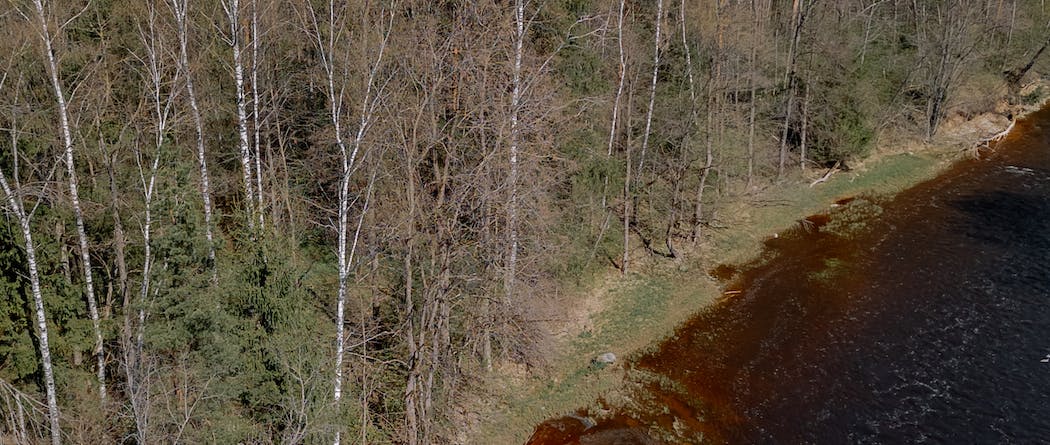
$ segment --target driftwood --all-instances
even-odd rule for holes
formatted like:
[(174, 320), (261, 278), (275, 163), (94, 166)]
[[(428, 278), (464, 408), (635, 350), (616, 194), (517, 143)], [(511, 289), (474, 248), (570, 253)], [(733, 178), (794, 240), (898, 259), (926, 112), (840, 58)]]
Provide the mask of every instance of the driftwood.
[(1012, 130), (1016, 121), (1011, 118), (1009, 126), (1005, 129), (995, 134), (977, 141), (972, 147), (971, 149), (975, 158), (979, 158), (979, 150), (982, 148), (990, 148), (990, 144), (994, 142), (998, 142), (1007, 136)]
[(838, 172), (841, 162), (842, 161), (836, 161), (836, 163), (820, 178), (812, 182), (810, 185), (811, 188), (818, 184), (827, 181), (837, 170)]

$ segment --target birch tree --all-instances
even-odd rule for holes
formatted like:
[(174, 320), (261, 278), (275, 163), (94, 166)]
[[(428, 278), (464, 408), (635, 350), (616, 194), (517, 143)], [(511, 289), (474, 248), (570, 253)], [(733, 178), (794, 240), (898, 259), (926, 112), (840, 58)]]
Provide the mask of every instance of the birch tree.
[[(641, 151), (639, 155), (638, 166), (634, 176), (633, 183), (637, 182), (643, 173), (650, 135), (652, 131), (652, 121), (655, 105), (656, 88), (659, 72), (662, 24), (664, 15), (663, 0), (657, 0), (657, 9), (655, 19), (654, 50), (652, 73), (650, 80), (648, 103), (645, 120), (645, 126), (642, 137)], [(627, 176), (625, 186), (624, 235), (624, 248), (621, 272), (625, 275), (628, 271), (629, 251), (629, 241), (630, 225), (633, 220), (632, 213), (632, 204), (635, 198), (633, 190), (635, 184), (632, 183), (630, 160), (628, 155), (627, 164)]]
[[(42, 41), (45, 61), (57, 107), (59, 122), (59, 128), (64, 149), (64, 155), (70, 198), (74, 214), (80, 252), (80, 258), (85, 280), (85, 294), (91, 319), (95, 343), (94, 352), (96, 359), (99, 400), (104, 402), (106, 398), (105, 355), (93, 279), (90, 251), (85, 228), (82, 208), (80, 203), (78, 179), (74, 157), (74, 144), (68, 106), (62, 82), (59, 78), (59, 63), (53, 47), (54, 39), (51, 28), (51, 12), (50, 7), (46, 10), (41, 0), (33, 0), (34, 9), (38, 34)], [(59, 25), (58, 32), (63, 29)]]
[(641, 176), (644, 166), (649, 140), (652, 130), (652, 119), (655, 107), (656, 87), (659, 73), (661, 49), (661, 31), (664, 14), (663, 4), (663, 0), (657, 0), (657, 8), (655, 20), (654, 50), (652, 74), (649, 89), (649, 97), (646, 115), (646, 119), (638, 165), (638, 173), (636, 178)]
[(701, 233), (700, 229), (703, 221), (704, 209), (704, 196), (707, 186), (707, 182), (713, 166), (713, 148), (715, 136), (715, 116), (720, 113), (717, 89), (721, 87), (722, 76), (721, 72), (722, 60), (724, 52), (722, 35), (721, 6), (716, 3), (714, 10), (717, 41), (714, 56), (710, 66), (710, 70), (707, 88), (707, 104), (705, 140), (705, 161), (701, 169), (696, 195), (694, 213), (694, 221), (692, 237), (694, 243), (700, 242)]
[(524, 13), (524, 0), (515, 0), (514, 13), (514, 48), (512, 74), (512, 86), (510, 110), (509, 158), (507, 220), (508, 246), (507, 261), (504, 282), (504, 304), (509, 307), (511, 303), (517, 274), (518, 241), (518, 191), (519, 157), (521, 138), (521, 130), (519, 120), (523, 88), (522, 81), (522, 63), (525, 32)]
[(250, 232), (255, 235), (255, 195), (253, 191), (253, 171), (251, 150), (249, 146), (248, 125), (244, 80), (244, 64), (242, 58), (242, 36), (244, 32), (241, 22), (240, 0), (225, 0), (222, 4), (228, 23), (228, 34), (225, 38), (232, 51), (232, 60), (234, 73), (240, 160), (242, 168), (244, 201), (247, 222)]
[(35, 249), (30, 224), (32, 212), (25, 209), (19, 190), (11, 187), (2, 170), (0, 170), (0, 184), (5, 194), (8, 211), (13, 213), (19, 224), (25, 245), (26, 262), (28, 267), (36, 321), (36, 331), (38, 339), (47, 401), (50, 436), (52, 445), (57, 445), (61, 444), (60, 414), (57, 403), (56, 390), (49, 340), (48, 325), (43, 302)]
[[(352, 177), (358, 169), (366, 133), (373, 121), (381, 95), (377, 88), (377, 76), (381, 67), (394, 16), (392, 8), (373, 60), (370, 59), (364, 89), (358, 109), (360, 116), (351, 138), (347, 140), (345, 133), (347, 113), (348, 91), (353, 61), (348, 57), (351, 49), (348, 33), (349, 19), (348, 6), (329, 0), (325, 10), (317, 11), (310, 2), (305, 5), (308, 36), (316, 47), (320, 65), (324, 76), (325, 88), (329, 107), (328, 116), (335, 145), (339, 153), (340, 165), (337, 204), (337, 249), (338, 286), (336, 302), (336, 348), (334, 360), (333, 402), (338, 413), (343, 395), (344, 357), (346, 351), (345, 314), (346, 302), (350, 284), (349, 279), (367, 208), (368, 198), (360, 212), (356, 226), (351, 237), (350, 215), (353, 197), (350, 187)], [(341, 428), (336, 429), (334, 443), (339, 445), (341, 437)], [(369, 182), (369, 189), (374, 181), (374, 176)], [(369, 14), (366, 9), (362, 14)]]
[(756, 94), (757, 54), (759, 44), (760, 24), (756, 0), (750, 0), (750, 7), (752, 22), (749, 62), (748, 82), (749, 94), (748, 138), (747, 147), (747, 175), (746, 190), (750, 193), (754, 183), (755, 142), (756, 122), (756, 113), (757, 109)]
[[(137, 309), (126, 303), (124, 309), (124, 364), (126, 379), (127, 395), (135, 425), (135, 437), (138, 443), (149, 443), (149, 427), (150, 411), (148, 378), (149, 372), (144, 355), (145, 329), (154, 258), (152, 250), (153, 200), (158, 170), (164, 144), (176, 103), (177, 91), (173, 86), (179, 81), (179, 70), (172, 72), (164, 66), (165, 43), (158, 28), (157, 0), (146, 2), (145, 28), (139, 27), (139, 36), (144, 54), (135, 56), (142, 65), (152, 133), (152, 156), (146, 157), (136, 139), (135, 152), (138, 175), (143, 197), (142, 231), (142, 270), (137, 302)], [(142, 134), (148, 133), (149, 129), (141, 129)], [(149, 169), (144, 169), (144, 160)]]
[(203, 122), (196, 92), (193, 75), (189, 60), (189, 31), (188, 14), (189, 0), (167, 0), (175, 21), (179, 50), (179, 68), (185, 80), (184, 85), (190, 109), (196, 137), (197, 158), (201, 180), (200, 187), (204, 210), (205, 222), (205, 233), (208, 244), (208, 259), (210, 264), (212, 284), (216, 285), (218, 281), (217, 266), (215, 252), (215, 242), (213, 232), (214, 225), (213, 221), (212, 200), (209, 175), (206, 156)]
[(265, 219), (262, 178), (262, 155), (260, 145), (260, 133), (261, 121), (259, 75), (260, 45), (261, 35), (259, 29), (259, 21), (258, 0), (251, 0), (250, 34), (251, 42), (251, 54), (250, 75), (251, 79), (253, 144), (252, 157), (254, 158), (255, 168), (254, 174), (256, 182), (255, 187), (257, 201), (256, 210), (260, 231), (265, 228)]
[[(8, 212), (14, 215), (17, 221), (24, 241), (26, 264), (29, 274), (34, 313), (36, 320), (35, 328), (37, 336), (47, 402), (47, 415), (49, 423), (49, 432), (52, 445), (61, 444), (60, 414), (57, 403), (56, 389), (49, 338), (48, 325), (41, 288), (35, 246), (32, 236), (31, 219), (36, 207), (27, 210), (22, 196), (23, 192), (18, 176), (17, 162), (18, 156), (17, 148), (18, 138), (12, 116), (12, 128), (8, 130), (10, 137), (10, 152), (17, 165), (13, 172), (14, 187), (9, 183), (2, 169), (0, 169), (0, 185), (5, 195), (5, 202)], [(7, 72), (0, 77), (0, 90), (2, 90), (7, 77)]]
[[(614, 98), (612, 116), (607, 150), (607, 154), (611, 159), (613, 152), (613, 148), (617, 133), (617, 126), (619, 118), (620, 105), (623, 93), (626, 78), (627, 58), (624, 43), (624, 28), (625, 0), (620, 0), (618, 4), (617, 25), (618, 65), (618, 77), (616, 94)], [(629, 189), (625, 184), (623, 226), (623, 255), (621, 273), (626, 275), (629, 253), (629, 233), (630, 208)], [(626, 183), (630, 182), (629, 172), (631, 163), (629, 153), (625, 162), (627, 173)], [(606, 186), (609, 178), (606, 178)], [(603, 195), (603, 205), (605, 199)]]

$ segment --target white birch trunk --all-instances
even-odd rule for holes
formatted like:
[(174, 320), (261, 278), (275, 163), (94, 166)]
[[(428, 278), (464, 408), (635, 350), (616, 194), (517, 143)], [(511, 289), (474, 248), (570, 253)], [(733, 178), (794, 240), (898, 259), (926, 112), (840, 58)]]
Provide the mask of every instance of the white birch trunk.
[(504, 304), (510, 306), (512, 299), (516, 279), (518, 248), (518, 189), (520, 129), (519, 124), (519, 111), (521, 103), (522, 87), (522, 67), (523, 47), (525, 31), (524, 22), (524, 0), (515, 0), (515, 16), (514, 63), (512, 75), (512, 90), (510, 116), (510, 151), (508, 183), (509, 194), (508, 201), (508, 257), (504, 280)]
[(264, 205), (262, 179), (262, 168), (260, 144), (260, 109), (258, 73), (259, 67), (259, 45), (260, 37), (258, 29), (258, 0), (251, 0), (251, 46), (252, 50), (251, 63), (251, 77), (253, 129), (253, 152), (255, 167), (255, 177), (256, 181), (255, 188), (257, 201), (256, 208), (260, 232), (265, 228)]
[(663, 0), (657, 0), (657, 12), (655, 24), (654, 51), (654, 61), (650, 86), (649, 104), (647, 109), (645, 131), (644, 129), (643, 138), (638, 168), (635, 176), (636, 180), (642, 176), (649, 138), (651, 131), (651, 126), (655, 103), (655, 98), (656, 88), (659, 70), (660, 54), (661, 25), (663, 20)]
[(36, 325), (39, 342), (46, 392), (50, 430), (50, 437), (52, 445), (61, 445), (61, 431), (59, 421), (60, 414), (57, 405), (56, 388), (49, 344), (47, 320), (44, 308), (34, 245), (32, 238), (30, 223), (30, 215), (25, 210), (21, 202), (9, 185), (2, 171), (0, 171), (0, 185), (5, 193), (8, 207), (16, 216), (24, 239), (32, 293), (36, 318)]
[[(613, 154), (613, 149), (617, 134), (620, 106), (625, 83), (626, 71), (626, 55), (623, 40), (623, 24), (626, 0), (620, 0), (618, 7), (617, 32), (618, 52), (618, 80), (617, 91), (615, 96), (607, 149), (607, 156), (611, 161)], [(599, 235), (595, 242), (595, 249), (601, 240), (611, 215), (611, 209), (608, 209), (607, 196), (609, 181), (609, 176), (605, 175), (603, 187), (602, 206), (607, 213)], [(625, 258), (628, 246), (628, 234), (625, 229), (624, 246)], [(624, 261), (624, 271), (627, 265)], [(627, 221), (625, 217), (624, 221), (626, 226)]]
[(680, 5), (680, 17), (682, 40), (683, 47), (685, 51), (686, 61), (686, 68), (690, 97), (690, 107), (692, 120), (689, 125), (695, 125), (698, 114), (696, 103), (695, 82), (693, 72), (693, 66), (691, 56), (691, 49), (688, 42), (687, 26), (686, 21), (686, 0), (681, 0)]
[(619, 52), (619, 60), (618, 83), (616, 95), (614, 99), (614, 104), (607, 152), (607, 156), (611, 157), (613, 153), (613, 147), (615, 139), (619, 115), (620, 104), (625, 82), (626, 58), (623, 41), (623, 25), (625, 5), (625, 0), (620, 0), (617, 25), (617, 33)]
[[(309, 7), (311, 39), (318, 49), (327, 84), (327, 93), (330, 105), (329, 116), (333, 129), (333, 135), (342, 159), (338, 204), (337, 242), (338, 284), (336, 312), (336, 337), (335, 372), (333, 388), (333, 402), (337, 412), (341, 404), (343, 389), (343, 366), (346, 346), (345, 323), (345, 309), (351, 268), (370, 199), (370, 192), (376, 176), (370, 179), (364, 206), (361, 210), (351, 246), (349, 238), (349, 214), (351, 205), (350, 186), (351, 178), (358, 166), (358, 158), (367, 130), (371, 124), (378, 98), (373, 97), (375, 79), (382, 61), (392, 24), (388, 26), (378, 49), (377, 57), (369, 72), (365, 93), (361, 103), (361, 116), (354, 139), (349, 145), (343, 136), (343, 105), (345, 90), (345, 84), (336, 85), (335, 74), (336, 66), (335, 59), (337, 43), (336, 34), (330, 30), (340, 25), (337, 21), (335, 0), (329, 0), (327, 18), (330, 31), (325, 35), (315, 10)], [(341, 441), (341, 430), (336, 430), (333, 444), (339, 445)], [(390, 21), (395, 16), (392, 11)]]
[(206, 238), (208, 242), (208, 254), (211, 270), (211, 280), (213, 285), (217, 285), (218, 280), (213, 229), (213, 222), (209, 175), (207, 165), (204, 138), (203, 123), (194, 85), (188, 55), (188, 0), (169, 0), (171, 5), (176, 23), (180, 49), (179, 56), (180, 69), (186, 80), (185, 85), (196, 133), (197, 155), (201, 178), (201, 191), (205, 217)]
[[(623, 23), (625, 4), (625, 0), (620, 0), (617, 27), (619, 54), (618, 87), (613, 103), (613, 109), (607, 147), (607, 156), (611, 161), (613, 154), (613, 149), (617, 134), (620, 106), (625, 80), (625, 76), (626, 62), (623, 43)], [(603, 223), (601, 232), (596, 241), (596, 246), (603, 236), (611, 215), (608, 209), (608, 189), (610, 177), (606, 174), (603, 180), (603, 189), (601, 201), (601, 205), (606, 214), (605, 222)]]
[[(125, 341), (125, 367), (127, 378), (128, 397), (136, 427), (135, 436), (138, 443), (148, 443), (149, 406), (146, 387), (143, 354), (144, 337), (153, 261), (152, 248), (152, 202), (160, 160), (169, 119), (175, 104), (175, 93), (171, 92), (165, 97), (163, 90), (165, 80), (162, 75), (156, 30), (156, 11), (154, 2), (149, 2), (147, 6), (148, 10), (148, 27), (141, 37), (146, 56), (143, 60), (146, 77), (146, 87), (150, 94), (151, 105), (154, 122), (154, 152), (147, 179), (143, 172), (141, 153), (136, 145), (136, 157), (139, 167), (139, 176), (142, 187), (144, 202), (142, 279), (139, 291), (138, 306), (134, 337), (131, 333), (130, 311), (125, 314), (127, 337)], [(172, 83), (176, 82), (179, 75), (176, 71)]]
[(225, 2), (222, 5), (225, 10), (229, 24), (229, 43), (232, 49), (237, 108), (240, 159), (243, 173), (244, 202), (249, 230), (255, 236), (255, 218), (253, 185), (252, 176), (253, 169), (249, 144), (245, 91), (241, 43), (240, 6), (239, 0), (229, 0), (229, 4)]
[(66, 100), (61, 82), (58, 77), (58, 64), (53, 50), (51, 33), (42, 1), (33, 0), (40, 28), (40, 36), (43, 41), (49, 74), (58, 109), (61, 134), (64, 147), (70, 197), (74, 213), (80, 251), (80, 256), (85, 279), (85, 292), (95, 340), (94, 353), (96, 357), (98, 388), (100, 401), (104, 402), (106, 398), (105, 369), (105, 355), (96, 299), (93, 286), (93, 279), (90, 254), (85, 228), (82, 209), (80, 205), (78, 186), (73, 150), (73, 143)]

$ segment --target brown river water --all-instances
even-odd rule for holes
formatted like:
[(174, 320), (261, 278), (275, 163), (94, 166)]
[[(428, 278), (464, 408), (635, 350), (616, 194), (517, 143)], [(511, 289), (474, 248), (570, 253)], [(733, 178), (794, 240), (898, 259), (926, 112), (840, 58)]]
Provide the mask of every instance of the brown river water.
[(743, 267), (727, 285), (727, 298), (677, 329), (676, 334), (627, 363), (627, 377), (617, 397), (597, 403), (598, 408), (539, 424), (527, 445), (600, 444), (788, 443), (1050, 443), (1050, 111), (1049, 107), (1018, 122), (1010, 136), (982, 159), (961, 161), (939, 177), (879, 203), (861, 198), (834, 208), (830, 216), (811, 216), (790, 234), (769, 241), (764, 259)]

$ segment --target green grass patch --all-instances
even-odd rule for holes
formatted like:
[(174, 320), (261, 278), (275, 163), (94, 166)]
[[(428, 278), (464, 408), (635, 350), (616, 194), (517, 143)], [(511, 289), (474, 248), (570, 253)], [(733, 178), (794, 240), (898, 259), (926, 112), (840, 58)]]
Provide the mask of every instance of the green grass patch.
[(757, 258), (762, 252), (763, 240), (796, 226), (799, 219), (809, 215), (825, 212), (831, 204), (838, 200), (858, 195), (891, 196), (915, 184), (932, 178), (948, 164), (944, 159), (945, 152), (916, 154), (904, 153), (885, 156), (866, 164), (860, 169), (836, 173), (826, 182), (810, 187), (808, 182), (798, 182), (766, 190), (745, 200), (727, 205), (719, 213), (718, 229), (710, 231), (710, 246), (704, 257), (706, 267), (713, 267), (723, 263), (742, 264)]
[[(565, 415), (580, 408), (595, 407), (598, 398), (622, 386), (624, 371), (621, 365), (630, 355), (673, 333), (673, 329), (695, 311), (707, 306), (718, 294), (717, 285), (704, 274), (675, 273), (634, 275), (608, 293), (605, 308), (595, 316), (593, 328), (583, 331), (568, 343), (565, 353), (551, 365), (553, 376), (535, 376), (523, 380), (496, 382), (501, 386), (512, 388), (504, 402), (484, 425), (472, 443), (524, 444), (536, 424), (549, 418)], [(617, 355), (617, 363), (611, 366), (597, 366), (591, 362), (599, 354), (611, 351)]]
[[(696, 263), (686, 271), (671, 267), (655, 267), (650, 271), (621, 279), (603, 297), (602, 308), (592, 319), (592, 326), (564, 344), (544, 375), (520, 378), (494, 377), (502, 380), (491, 382), (502, 398), (485, 416), (477, 433), (469, 442), (477, 444), (522, 444), (537, 424), (549, 418), (561, 416), (581, 408), (594, 408), (599, 398), (622, 391), (624, 383), (623, 361), (673, 334), (675, 328), (697, 312), (712, 305), (721, 294), (720, 285), (703, 272), (720, 264), (742, 264), (755, 260), (762, 251), (762, 240), (797, 225), (800, 218), (825, 211), (837, 200), (860, 195), (891, 196), (913, 185), (933, 177), (943, 169), (948, 151), (940, 150), (917, 154), (904, 153), (882, 156), (853, 171), (835, 173), (828, 181), (813, 187), (803, 180), (776, 187), (722, 206), (717, 227), (707, 231), (709, 242), (702, 247)], [(845, 263), (830, 257), (825, 268), (812, 279), (825, 279), (843, 269)], [(618, 364), (606, 367), (593, 366), (591, 360), (599, 354), (611, 351), (618, 355)]]

